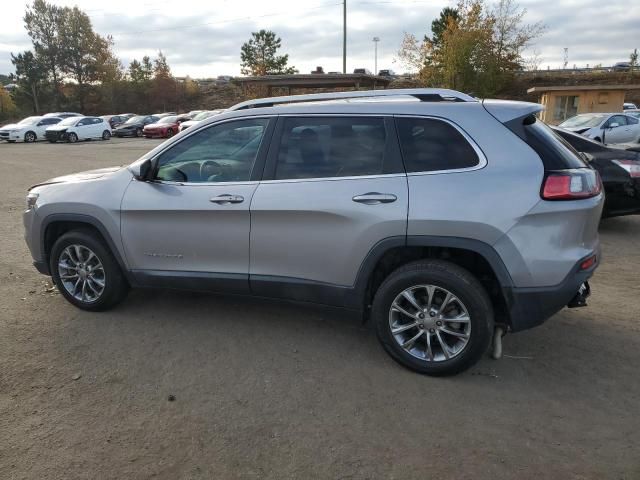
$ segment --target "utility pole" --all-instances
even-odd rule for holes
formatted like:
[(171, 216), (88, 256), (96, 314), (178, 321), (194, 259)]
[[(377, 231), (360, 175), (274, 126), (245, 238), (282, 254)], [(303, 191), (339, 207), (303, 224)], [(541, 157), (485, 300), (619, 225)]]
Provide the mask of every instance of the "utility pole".
[(346, 59), (347, 37), (347, 0), (343, 0), (343, 74), (347, 74), (346, 67)]
[(378, 54), (378, 43), (380, 40), (380, 38), (376, 36), (372, 38), (375, 46), (374, 61), (374, 70), (373, 74), (376, 75), (378, 74), (378, 66), (377, 62)]

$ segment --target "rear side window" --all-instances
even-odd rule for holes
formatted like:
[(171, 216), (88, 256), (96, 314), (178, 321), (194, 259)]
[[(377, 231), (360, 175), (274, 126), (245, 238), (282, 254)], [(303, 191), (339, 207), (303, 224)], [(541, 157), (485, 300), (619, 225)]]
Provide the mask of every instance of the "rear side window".
[(632, 125), (634, 124), (638, 124), (639, 122), (640, 121), (636, 118), (631, 116), (627, 116), (626, 119), (628, 124)]
[(296, 118), (290, 117), (283, 120), (281, 139), (277, 157), (274, 179), (290, 179), (323, 178), (374, 175), (389, 173), (388, 148), (387, 136), (384, 119), (368, 117), (308, 117)]
[(463, 135), (454, 127), (448, 123), (440, 120), (428, 118), (397, 118), (396, 123), (403, 157), (407, 172), (422, 172), (472, 168), (479, 164), (480, 160), (476, 152)]
[(540, 157), (546, 170), (557, 170), (579, 168), (584, 168), (586, 165), (577, 152), (568, 142), (557, 135), (545, 124), (532, 115), (525, 118), (523, 122), (524, 140)]

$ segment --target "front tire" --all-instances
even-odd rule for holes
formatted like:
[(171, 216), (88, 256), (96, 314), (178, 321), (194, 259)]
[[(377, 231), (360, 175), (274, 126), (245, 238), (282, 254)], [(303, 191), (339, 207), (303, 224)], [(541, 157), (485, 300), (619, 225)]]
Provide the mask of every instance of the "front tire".
[(452, 263), (439, 260), (423, 260), (404, 265), (389, 275), (376, 292), (372, 309), (372, 316), (379, 341), (390, 356), (405, 367), (420, 373), (436, 376), (456, 374), (474, 365), (488, 349), (494, 327), (494, 318), (492, 304), (484, 288), (470, 272)]
[(143, 135), (143, 130), (139, 128), (137, 128), (135, 132), (135, 136), (138, 137), (142, 137)]
[(169, 128), (167, 131), (167, 135), (166, 136), (167, 138), (171, 138), (174, 134), (174, 133), (173, 129)]
[(76, 143), (78, 140), (78, 135), (72, 132), (67, 135), (67, 139), (69, 143)]
[(36, 140), (36, 135), (34, 132), (30, 131), (29, 131), (25, 133), (24, 140), (25, 143), (34, 143)]
[(108, 309), (120, 302), (126, 297), (129, 287), (126, 279), (113, 255), (98, 235), (88, 230), (75, 230), (62, 235), (53, 246), (50, 258), (50, 269), (54, 283), (65, 299), (77, 307), (88, 311), (100, 311)]

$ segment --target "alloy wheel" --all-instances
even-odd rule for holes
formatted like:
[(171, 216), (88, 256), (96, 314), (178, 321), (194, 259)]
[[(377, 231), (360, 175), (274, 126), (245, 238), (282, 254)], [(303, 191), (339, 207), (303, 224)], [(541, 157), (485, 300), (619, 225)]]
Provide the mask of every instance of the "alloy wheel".
[(461, 300), (448, 290), (442, 287), (434, 285), (416, 285), (403, 290), (392, 302), (389, 312), (389, 327), (393, 338), (404, 351), (421, 360), (429, 362), (440, 362), (452, 359), (460, 354), (465, 348), (469, 342), (471, 331), (471, 319), (467, 309)]
[(27, 132), (24, 139), (26, 143), (31, 143), (35, 142), (36, 138), (35, 134), (32, 132)]
[(106, 282), (105, 272), (102, 263), (96, 254), (86, 246), (77, 244), (73, 244), (65, 247), (58, 259), (58, 273), (60, 281), (67, 292), (73, 297), (81, 302), (90, 303), (97, 301), (103, 293), (105, 288)]

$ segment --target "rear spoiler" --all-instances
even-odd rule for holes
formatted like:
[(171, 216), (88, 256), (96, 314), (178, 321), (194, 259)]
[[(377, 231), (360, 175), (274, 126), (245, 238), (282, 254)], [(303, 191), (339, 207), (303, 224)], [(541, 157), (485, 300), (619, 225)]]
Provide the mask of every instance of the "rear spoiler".
[(482, 103), (483, 107), (495, 118), (502, 123), (510, 122), (514, 120), (527, 118), (530, 115), (534, 115), (545, 108), (541, 105), (536, 103), (505, 100), (483, 100)]

